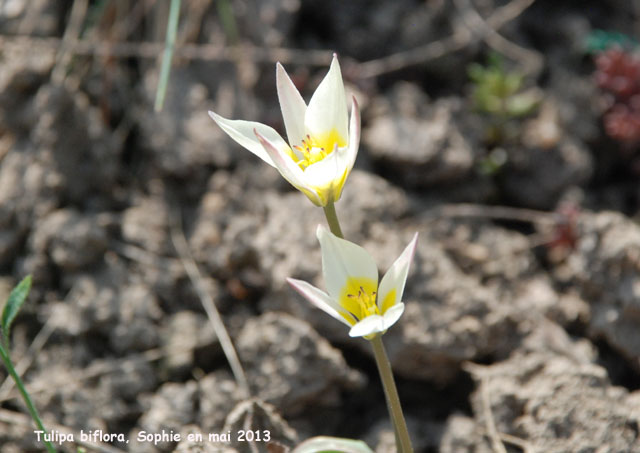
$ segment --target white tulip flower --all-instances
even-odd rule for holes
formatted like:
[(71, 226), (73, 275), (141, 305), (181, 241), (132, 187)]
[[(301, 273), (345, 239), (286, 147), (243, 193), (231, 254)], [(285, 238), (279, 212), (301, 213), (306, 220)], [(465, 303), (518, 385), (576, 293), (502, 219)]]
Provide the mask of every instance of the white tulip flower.
[(339, 238), (320, 225), (317, 230), (317, 236), (321, 244), (323, 274), (328, 294), (304, 281), (288, 278), (288, 283), (311, 303), (339, 321), (350, 327), (349, 336), (370, 339), (386, 332), (388, 328), (398, 321), (404, 310), (404, 305), (401, 301), (410, 266), (416, 248), (418, 233), (396, 260), (378, 284), (378, 270), (373, 258), (365, 249), (349, 241)]
[(226, 119), (210, 111), (209, 115), (231, 138), (270, 165), (275, 167), (288, 182), (301, 191), (316, 205), (324, 207), (340, 198), (345, 181), (354, 164), (360, 141), (360, 116), (356, 98), (352, 97), (351, 117), (348, 121), (346, 96), (337, 56), (334, 54), (329, 71), (318, 87), (307, 105), (280, 63), (276, 64), (277, 91), (289, 144), (272, 127), (256, 122)]

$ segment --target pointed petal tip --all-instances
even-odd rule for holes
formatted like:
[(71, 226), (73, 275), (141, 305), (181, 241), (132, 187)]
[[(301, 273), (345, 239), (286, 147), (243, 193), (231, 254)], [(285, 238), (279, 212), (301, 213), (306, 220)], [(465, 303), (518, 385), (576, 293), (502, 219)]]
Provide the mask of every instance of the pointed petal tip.
[(305, 290), (307, 286), (312, 286), (305, 281), (287, 277), (286, 280), (289, 285), (297, 292), (306, 299), (308, 299), (309, 301), (308, 292)]
[(408, 261), (411, 262), (415, 253), (415, 251), (417, 247), (417, 241), (419, 236), (419, 232), (415, 232), (415, 233), (410, 243), (409, 244), (410, 249), (411, 247), (411, 251), (410, 256)]
[(334, 52), (332, 58), (331, 64), (330, 65), (330, 69), (336, 66), (337, 66), (339, 70), (340, 66), (337, 53)]
[(305, 298), (308, 299), (307, 293), (305, 291), (305, 285), (308, 283), (304, 281), (288, 277), (286, 279), (287, 282), (291, 287), (293, 289)]

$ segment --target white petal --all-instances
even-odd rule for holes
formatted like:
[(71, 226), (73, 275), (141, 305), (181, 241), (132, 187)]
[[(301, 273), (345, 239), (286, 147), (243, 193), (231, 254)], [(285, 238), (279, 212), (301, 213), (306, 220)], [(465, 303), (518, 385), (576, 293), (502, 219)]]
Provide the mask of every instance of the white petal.
[(370, 254), (363, 248), (351, 242), (339, 238), (334, 235), (324, 227), (320, 225), (317, 230), (317, 236), (321, 245), (323, 274), (329, 295), (335, 300), (339, 300), (342, 292), (346, 285), (349, 277), (360, 278), (367, 278), (377, 283), (378, 279), (378, 273), (376, 265)]
[(384, 313), (383, 318), (384, 330), (388, 329), (399, 320), (404, 311), (405, 305), (402, 303), (398, 303), (390, 308)]
[(361, 125), (359, 107), (355, 96), (352, 96), (351, 119), (350, 117), (349, 136), (348, 151), (349, 157), (347, 170), (350, 172), (355, 162), (359, 146)]
[(280, 105), (289, 141), (292, 145), (300, 144), (306, 135), (304, 123), (305, 112), (307, 107), (302, 97), (288, 75), (282, 65), (278, 61), (276, 74), (277, 90)]
[(346, 140), (348, 136), (348, 120), (346, 96), (339, 64), (335, 53), (329, 71), (316, 90), (311, 99), (307, 108), (304, 120), (307, 132), (314, 136), (319, 136), (335, 129), (342, 138)]
[(387, 311), (383, 316), (377, 315), (370, 315), (354, 325), (350, 330), (349, 335), (352, 337), (359, 337), (366, 336), (378, 333), (384, 333), (394, 324), (398, 321), (402, 314), (405, 306), (402, 302), (387, 310)]
[(370, 315), (357, 323), (351, 328), (349, 333), (350, 337), (359, 337), (366, 336), (377, 333), (384, 332), (385, 330), (383, 317), (379, 315)]
[(381, 280), (378, 292), (378, 305), (381, 310), (383, 309), (383, 303), (389, 293), (395, 290), (395, 295), (393, 295), (393, 301), (387, 307), (395, 305), (401, 302), (403, 293), (409, 270), (415, 252), (418, 236), (417, 232), (411, 241), (402, 253), (396, 260)]
[(338, 311), (339, 307), (337, 303), (330, 298), (327, 294), (315, 287), (305, 281), (289, 278), (287, 278), (287, 281), (295, 290), (312, 304), (325, 312), (334, 318), (348, 326), (351, 327), (344, 317), (341, 316)]
[(260, 134), (257, 130), (254, 133), (272, 161), (274, 165), (285, 179), (295, 187), (300, 190), (311, 199), (311, 201), (320, 206), (322, 205), (322, 201), (319, 197), (315, 189), (306, 183), (304, 173), (297, 164), (293, 161), (289, 155), (279, 149), (265, 137)]
[(338, 149), (336, 144), (335, 150), (323, 159), (307, 167), (304, 172), (306, 181), (312, 186), (321, 187), (341, 179), (347, 169), (349, 155), (348, 154), (347, 148)]
[(283, 151), (290, 147), (274, 129), (261, 123), (241, 120), (230, 120), (222, 117), (211, 111), (208, 111), (210, 116), (220, 127), (224, 131), (235, 141), (270, 165), (276, 166), (254, 133), (255, 129), (264, 137), (270, 141), (276, 148)]

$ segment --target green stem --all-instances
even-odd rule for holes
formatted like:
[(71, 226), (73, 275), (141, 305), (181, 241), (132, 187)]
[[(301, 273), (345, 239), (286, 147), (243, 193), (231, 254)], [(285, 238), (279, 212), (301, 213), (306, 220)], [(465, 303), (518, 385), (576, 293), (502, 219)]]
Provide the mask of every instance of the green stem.
[(323, 207), (326, 218), (330, 229), (333, 234), (338, 237), (344, 239), (344, 235), (343, 235), (337, 215), (334, 203), (332, 200), (327, 205)]
[[(43, 431), (46, 435), (47, 431), (40, 418), (31, 398), (27, 392), (21, 379), (15, 370), (8, 354), (4, 347), (0, 346), (0, 355), (9, 373), (15, 382), (21, 394), (29, 412), (32, 418), (35, 422), (39, 430)], [(49, 453), (57, 453), (54, 447), (50, 442), (43, 439), (43, 441)]]
[(391, 418), (395, 428), (398, 451), (400, 453), (413, 453), (413, 450), (401, 406), (391, 367), (382, 341), (382, 337), (379, 335), (370, 340), (385, 393), (390, 411)]
[(163, 106), (167, 88), (171, 66), (171, 63), (174, 51), (178, 25), (181, 0), (171, 0), (170, 9), (165, 40), (165, 46), (163, 56), (160, 76), (155, 99), (155, 111), (160, 112)]

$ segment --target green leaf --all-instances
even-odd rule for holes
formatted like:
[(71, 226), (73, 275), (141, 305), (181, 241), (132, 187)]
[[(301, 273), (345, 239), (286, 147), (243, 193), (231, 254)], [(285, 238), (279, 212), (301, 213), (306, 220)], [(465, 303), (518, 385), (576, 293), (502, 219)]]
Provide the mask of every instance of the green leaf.
[(32, 280), (31, 276), (29, 275), (22, 280), (11, 292), (2, 312), (1, 326), (5, 343), (7, 346), (9, 342), (9, 333), (11, 325), (28, 295), (31, 288)]
[(162, 61), (160, 76), (156, 93), (155, 104), (154, 108), (157, 113), (162, 110), (167, 89), (174, 50), (178, 26), (181, 0), (171, 0), (169, 16), (167, 27), (164, 51)]
[(525, 92), (515, 95), (508, 99), (507, 106), (507, 113), (512, 117), (524, 116), (533, 112), (538, 106), (540, 102), (540, 96), (535, 92)]
[(374, 453), (364, 442), (357, 440), (323, 436), (319, 436), (308, 439), (294, 449), (291, 453)]
[(469, 77), (473, 81), (477, 83), (481, 83), (484, 78), (485, 74), (485, 68), (477, 63), (473, 63), (468, 66), (467, 71)]

